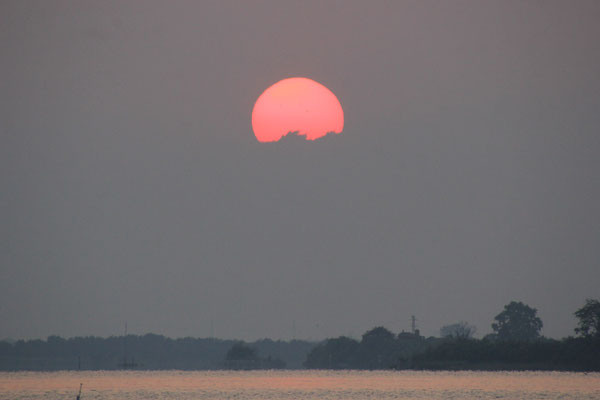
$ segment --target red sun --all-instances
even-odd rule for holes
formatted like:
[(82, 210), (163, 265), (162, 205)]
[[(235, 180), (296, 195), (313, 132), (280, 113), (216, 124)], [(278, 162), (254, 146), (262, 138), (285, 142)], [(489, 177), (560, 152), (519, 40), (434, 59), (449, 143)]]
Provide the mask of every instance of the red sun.
[(295, 77), (282, 80), (269, 87), (260, 95), (255, 104), (252, 113), (252, 127), (258, 142), (276, 142), (289, 133), (294, 132), (304, 136), (308, 140), (314, 140), (332, 132), (338, 134), (342, 132), (344, 123), (343, 111), (339, 100), (328, 88), (313, 80), (301, 77)]

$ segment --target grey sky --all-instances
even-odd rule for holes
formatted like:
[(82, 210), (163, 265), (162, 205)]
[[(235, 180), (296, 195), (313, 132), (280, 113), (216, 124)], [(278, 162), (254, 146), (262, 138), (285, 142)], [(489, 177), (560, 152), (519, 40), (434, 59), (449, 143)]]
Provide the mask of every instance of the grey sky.
[[(423, 334), (438, 335), (440, 325), (466, 319), (488, 334), (493, 317), (512, 299), (537, 307), (547, 336), (573, 335), (573, 313), (587, 298), (600, 296), (600, 73), (600, 1), (421, 1), (378, 2), (356, 1), (123, 2), (3, 1), (0, 6), (0, 338), (121, 334), (126, 320), (132, 333), (156, 332), (172, 336), (215, 336), (231, 338), (290, 337), (310, 338), (359, 334), (381, 323), (396, 331), (410, 328), (410, 314), (415, 314)], [(251, 131), (250, 114), (254, 101), (267, 86), (290, 76), (306, 76), (327, 85), (340, 99), (346, 116), (344, 133), (314, 142), (289, 137), (277, 144), (259, 144)]]

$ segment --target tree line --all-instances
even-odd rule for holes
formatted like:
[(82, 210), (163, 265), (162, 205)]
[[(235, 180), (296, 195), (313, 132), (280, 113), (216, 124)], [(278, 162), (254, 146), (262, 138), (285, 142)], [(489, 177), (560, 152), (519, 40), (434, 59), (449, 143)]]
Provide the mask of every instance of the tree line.
[(577, 336), (558, 340), (545, 338), (541, 334), (543, 323), (536, 310), (521, 302), (511, 302), (495, 317), (491, 325), (493, 332), (480, 339), (474, 339), (475, 327), (464, 321), (442, 326), (439, 337), (423, 337), (418, 331), (394, 333), (384, 327), (375, 327), (364, 333), (360, 340), (342, 336), (325, 340), (319, 343), (297, 340), (287, 342), (265, 339), (249, 343), (234, 340), (187, 338), (173, 339), (153, 334), (101, 338), (97, 337), (79, 337), (67, 339), (52, 335), (45, 340), (21, 340), (14, 342), (0, 341), (0, 370), (110, 370), (132, 368), (151, 370), (171, 369), (192, 370), (225, 369), (279, 369), (283, 368), (340, 369), (477, 369), (485, 370), (530, 369), (600, 371), (600, 300), (588, 299), (584, 305), (574, 313), (578, 322), (574, 331)]
[(377, 327), (365, 333), (360, 341), (345, 337), (329, 339), (318, 345), (308, 354), (305, 364), (306, 368), (329, 369), (434, 369), (522, 370), (526, 369), (600, 371), (600, 304), (598, 300), (588, 299), (583, 307), (574, 312), (579, 324), (574, 330), (578, 337), (570, 337), (559, 340), (545, 338), (540, 334), (544, 323), (537, 315), (537, 310), (521, 302), (511, 301), (494, 319), (491, 325), (493, 332), (482, 339), (474, 339), (475, 327), (463, 321), (440, 328), (441, 337), (422, 338), (417, 332), (394, 334), (383, 327)]
[[(171, 369), (188, 370), (209, 370), (231, 368), (234, 364), (235, 352), (227, 358), (228, 351), (243, 342), (213, 338), (184, 338), (174, 339), (155, 334), (131, 335), (107, 337), (77, 337), (67, 339), (52, 335), (45, 340), (19, 340), (15, 342), (0, 341), (0, 370), (107, 370), (130, 369), (159, 370)], [(306, 355), (316, 343), (300, 340), (287, 341), (263, 339), (245, 345), (251, 347), (256, 357), (257, 362), (247, 366), (254, 368), (287, 368), (296, 369), (301, 368)]]

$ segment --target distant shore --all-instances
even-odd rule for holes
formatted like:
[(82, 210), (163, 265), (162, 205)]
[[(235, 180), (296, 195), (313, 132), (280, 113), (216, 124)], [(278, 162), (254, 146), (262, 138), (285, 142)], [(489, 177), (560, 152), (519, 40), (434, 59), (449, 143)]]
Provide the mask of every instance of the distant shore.
[(153, 334), (101, 338), (97, 337), (78, 337), (66, 339), (53, 335), (44, 340), (19, 340), (14, 342), (0, 341), (0, 371), (114, 370), (126, 369), (147, 370), (295, 369), (418, 370), (459, 370), (502, 371), (511, 370), (600, 371), (600, 340), (591, 338), (567, 338), (560, 340), (541, 338), (534, 341), (505, 341), (485, 339), (460, 339), (428, 337), (406, 332), (396, 335), (384, 328), (376, 327), (365, 333), (360, 341), (345, 337), (333, 338), (318, 342), (299, 340), (288, 341), (265, 339), (249, 343), (212, 338), (187, 338), (173, 339)]

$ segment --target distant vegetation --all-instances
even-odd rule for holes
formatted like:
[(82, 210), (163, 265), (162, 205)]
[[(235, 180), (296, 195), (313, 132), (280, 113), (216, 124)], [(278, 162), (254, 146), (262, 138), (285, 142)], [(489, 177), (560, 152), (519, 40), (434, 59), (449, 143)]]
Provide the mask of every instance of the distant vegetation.
[(312, 369), (377, 369), (406, 368), (412, 365), (411, 361), (413, 356), (427, 350), (438, 339), (432, 338), (427, 339), (417, 333), (410, 333), (404, 332), (396, 335), (383, 327), (376, 327), (363, 334), (360, 342), (350, 338), (344, 337), (329, 339), (315, 347), (307, 356), (305, 367)]
[(540, 332), (544, 322), (537, 316), (537, 310), (526, 305), (521, 302), (515, 302), (513, 301), (504, 307), (503, 311), (494, 318), (496, 322), (492, 323), (492, 328), (495, 333), (495, 338), (502, 340), (521, 341), (532, 341), (540, 338)]
[(242, 342), (238, 342), (231, 347), (226, 354), (224, 367), (228, 369), (242, 370), (261, 369), (284, 369), (287, 363), (279, 358), (274, 358), (270, 355), (264, 358), (259, 356), (258, 351), (254, 348)]
[(40, 340), (0, 342), (0, 370), (48, 370), (81, 369), (87, 370), (132, 368), (149, 370), (166, 369), (198, 370), (207, 369), (277, 369), (286, 368), (337, 369), (366, 369), (523, 370), (527, 369), (550, 370), (600, 371), (600, 301), (589, 298), (583, 306), (575, 312), (578, 322), (575, 332), (578, 336), (557, 340), (544, 338), (540, 334), (543, 324), (535, 309), (520, 302), (511, 302), (496, 316), (491, 326), (494, 332), (481, 339), (474, 339), (475, 327), (464, 321), (442, 326), (439, 337), (422, 337), (417, 330), (396, 334), (383, 327), (376, 327), (364, 333), (360, 341), (346, 337), (332, 338), (319, 343), (296, 340), (288, 342), (265, 339), (250, 343), (229, 340), (184, 338), (174, 339), (153, 335), (100, 338), (94, 337), (65, 339), (51, 335), (46, 341)]
[(308, 355), (305, 364), (306, 368), (340, 369), (352, 368), (359, 369), (438, 369), (451, 370), (464, 369), (487, 370), (563, 370), (600, 371), (600, 302), (596, 300), (587, 300), (585, 305), (574, 313), (580, 322), (575, 330), (579, 337), (556, 340), (544, 338), (540, 334), (543, 323), (537, 315), (537, 310), (519, 302), (510, 302), (495, 318), (491, 326), (494, 332), (479, 340), (472, 337), (477, 328), (463, 321), (441, 327), (441, 338), (423, 338), (418, 332), (394, 334), (383, 327), (377, 327), (365, 333), (360, 342), (346, 337), (329, 339), (315, 347)]
[(580, 320), (575, 331), (580, 337), (570, 337), (560, 340), (549, 339), (539, 336), (543, 324), (536, 310), (520, 302), (512, 302), (505, 306), (503, 311), (495, 317), (495, 321), (492, 325), (494, 332), (480, 340), (476, 340), (465, 337), (454, 336), (441, 341), (430, 347), (424, 352), (416, 355), (412, 361), (411, 368), (420, 369), (435, 369), (522, 370), (555, 370), (600, 371), (600, 301), (588, 299), (583, 307), (576, 311), (575, 316)]
[(476, 332), (476, 327), (464, 321), (460, 321), (460, 322), (448, 325), (443, 326), (440, 330), (440, 337), (444, 338), (465, 339), (469, 339), (473, 337)]
[(257, 368), (301, 368), (307, 353), (314, 347), (316, 343), (301, 340), (285, 341), (276, 341), (265, 339), (243, 345), (249, 347), (256, 358), (256, 363), (245, 363), (234, 350), (242, 343), (238, 341), (209, 338), (204, 339), (190, 338), (173, 339), (154, 334), (147, 334), (142, 336), (132, 335), (105, 338), (95, 337), (79, 337), (67, 339), (52, 335), (45, 340), (17, 341), (13, 343), (0, 342), (0, 370), (112, 370), (130, 368), (149, 370), (175, 369), (186, 370), (202, 370), (234, 368), (238, 369)]

